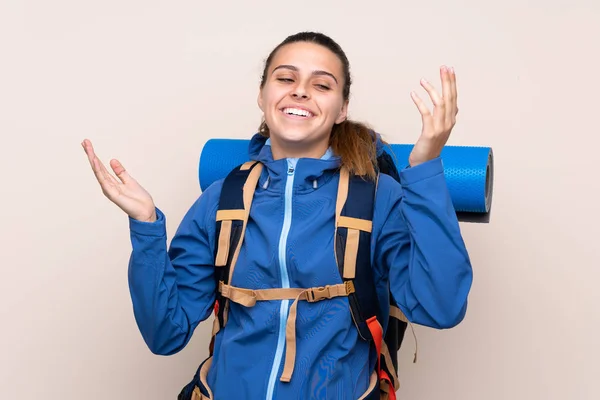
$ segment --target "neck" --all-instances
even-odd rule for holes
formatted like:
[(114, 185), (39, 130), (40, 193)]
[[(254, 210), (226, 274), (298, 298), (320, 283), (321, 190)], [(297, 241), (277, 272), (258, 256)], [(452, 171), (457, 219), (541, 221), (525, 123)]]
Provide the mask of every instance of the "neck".
[(324, 141), (320, 143), (310, 143), (286, 142), (271, 138), (270, 141), (272, 155), (274, 160), (277, 160), (287, 158), (310, 158), (319, 159), (324, 155), (329, 147), (328, 141)]

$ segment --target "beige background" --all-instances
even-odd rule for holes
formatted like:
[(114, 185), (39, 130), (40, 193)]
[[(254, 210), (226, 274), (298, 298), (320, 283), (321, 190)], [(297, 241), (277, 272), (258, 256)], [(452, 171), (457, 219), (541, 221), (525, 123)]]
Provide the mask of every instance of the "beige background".
[(249, 137), (261, 119), (255, 100), (262, 62), (272, 47), (289, 34), (306, 29), (322, 30), (337, 39), (350, 56), (354, 80), (351, 117), (368, 121), (395, 143), (413, 143), (420, 131), (420, 118), (409, 96), (422, 76), (438, 82), (437, 68), (444, 62), (457, 68), (460, 116), (449, 144), (493, 146), (496, 157), (494, 212), (490, 225), (462, 225), (476, 272), (468, 315), (462, 325), (445, 333), (418, 327), (420, 359), (416, 366), (410, 362), (415, 343), (409, 335), (402, 356), (402, 399), (599, 399), (600, 389), (594, 381), (600, 372), (599, 257), (598, 177), (595, 159), (599, 142), (600, 6), (599, 1), (490, 1), (284, 2), (151, 1), (129, 0), (80, 1), (2, 0), (0, 7), (0, 44), (1, 220), (0, 337), (1, 349), (0, 399), (173, 399), (206, 354), (211, 322), (202, 324), (187, 349), (174, 357), (153, 356), (144, 345), (133, 318), (127, 283), (127, 264), (130, 248), (126, 216), (102, 195), (79, 143), (85, 137), (91, 138), (104, 162), (117, 156), (167, 213), (169, 236), (198, 194), (197, 163), (202, 146), (209, 137)]

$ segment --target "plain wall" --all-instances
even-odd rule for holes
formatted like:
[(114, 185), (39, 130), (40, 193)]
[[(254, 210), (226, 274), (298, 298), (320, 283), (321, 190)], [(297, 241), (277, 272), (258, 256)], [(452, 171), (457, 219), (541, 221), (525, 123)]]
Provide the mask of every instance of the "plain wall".
[(600, 1), (585, 1), (425, 1), (342, 1), (266, 2), (144, 1), (4, 0), (0, 3), (0, 70), (1, 264), (0, 293), (0, 399), (173, 399), (206, 355), (212, 320), (200, 325), (188, 347), (174, 357), (153, 356), (142, 341), (133, 317), (126, 276), (130, 245), (126, 215), (102, 195), (79, 142), (90, 137), (104, 163), (118, 157), (167, 214), (169, 238), (200, 191), (196, 173), (202, 145), (211, 137), (249, 138), (261, 121), (256, 99), (262, 63), (271, 49), (286, 36), (301, 30), (321, 30), (336, 39), (349, 54), (354, 80), (350, 117), (370, 123), (393, 143), (413, 143), (419, 135), (422, 121), (408, 93), (414, 89), (426, 97), (418, 82), (424, 76), (439, 86), (438, 67), (444, 63), (456, 68), (460, 114), (449, 144), (493, 146), (496, 165), (492, 220), (489, 224), (461, 224), (476, 273), (465, 322), (448, 332), (418, 327), (419, 362), (411, 364), (415, 343), (409, 334), (401, 357), (402, 387), (399, 394), (402, 399), (599, 399), (600, 322), (598, 284), (600, 279), (597, 157), (599, 141)]

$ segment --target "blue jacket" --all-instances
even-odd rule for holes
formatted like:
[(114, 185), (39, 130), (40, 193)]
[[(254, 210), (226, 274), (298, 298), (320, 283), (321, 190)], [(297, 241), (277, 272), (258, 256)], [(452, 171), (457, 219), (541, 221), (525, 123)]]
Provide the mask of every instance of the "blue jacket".
[[(217, 399), (356, 399), (366, 390), (373, 365), (369, 360), (368, 346), (357, 334), (346, 296), (314, 303), (299, 302), (296, 326), (297, 354), (292, 382), (284, 383), (279, 380), (285, 356), (285, 327), (291, 301), (263, 301), (250, 308), (231, 302), (228, 323), (216, 336), (212, 366), (208, 376), (208, 383)], [(388, 304), (388, 281), (398, 306), (412, 323), (440, 329), (453, 327), (464, 318), (472, 278), (472, 269), (444, 177), (442, 160), (438, 158), (400, 172), (401, 184), (385, 174), (380, 177), (375, 204), (371, 252), (380, 305)], [(340, 160), (329, 151), (322, 159), (289, 159), (273, 160), (269, 143), (256, 134), (250, 142), (249, 156), (265, 165), (254, 197), (244, 243), (231, 282), (233, 286), (256, 289), (288, 287), (306, 288), (341, 283), (334, 256), (334, 218)], [(216, 287), (214, 278), (215, 218), (222, 183), (221, 179), (208, 187), (187, 212), (168, 248), (164, 213), (157, 209), (158, 220), (150, 224), (130, 219), (130, 235), (133, 247), (129, 267), (129, 283), (135, 318), (146, 344), (154, 354), (172, 355), (185, 347), (198, 324), (212, 314)]]

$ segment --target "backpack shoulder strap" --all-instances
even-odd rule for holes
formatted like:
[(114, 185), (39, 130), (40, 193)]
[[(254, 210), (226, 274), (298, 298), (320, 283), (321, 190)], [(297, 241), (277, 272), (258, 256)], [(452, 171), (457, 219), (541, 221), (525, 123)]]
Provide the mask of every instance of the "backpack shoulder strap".
[(355, 290), (349, 297), (349, 301), (353, 318), (361, 337), (365, 340), (373, 340), (372, 334), (367, 323), (369, 318), (374, 316), (382, 322), (381, 308), (379, 305), (371, 265), (371, 253), (370, 249), (374, 200), (377, 182), (358, 176), (350, 175), (346, 169), (341, 169), (336, 208), (336, 216), (335, 249), (338, 268), (344, 282), (352, 284)]
[(227, 320), (227, 299), (223, 297), (219, 289), (222, 284), (229, 284), (234, 271), (244, 237), (246, 227), (255, 190), (262, 171), (262, 164), (254, 161), (249, 161), (232, 170), (225, 179), (222, 186), (216, 218), (216, 234), (217, 240), (215, 252), (215, 278), (217, 286), (215, 306), (216, 319), (213, 328), (213, 339), (220, 328), (224, 326)]
[[(349, 303), (353, 320), (361, 337), (374, 345), (376, 352), (376, 360), (381, 389), (394, 399), (395, 390), (400, 389), (397, 374), (397, 353), (403, 338), (406, 325), (406, 319), (397, 307), (390, 308), (390, 314), (384, 315), (378, 299), (371, 261), (371, 247), (372, 219), (379, 175), (375, 181), (363, 177), (350, 175), (346, 170), (341, 169), (336, 212), (335, 252), (339, 270), (344, 282), (353, 285), (354, 293), (349, 294)], [(383, 322), (387, 322), (387, 332), (383, 333)], [(393, 306), (394, 302), (390, 292), (390, 301)]]

